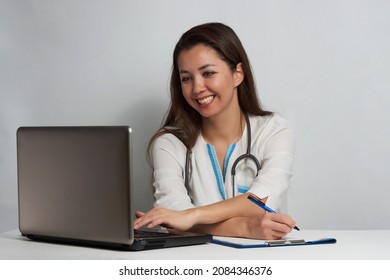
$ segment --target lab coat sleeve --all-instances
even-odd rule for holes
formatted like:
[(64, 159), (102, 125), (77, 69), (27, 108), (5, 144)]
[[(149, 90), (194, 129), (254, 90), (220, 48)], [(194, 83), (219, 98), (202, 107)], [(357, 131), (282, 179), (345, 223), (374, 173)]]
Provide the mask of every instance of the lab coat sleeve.
[(153, 181), (153, 185), (155, 189), (154, 198), (155, 196), (155, 206), (176, 210), (182, 210), (194, 207), (189, 196), (184, 184), (185, 163), (186, 157), (186, 147), (178, 138), (171, 134), (164, 134), (155, 140), (152, 146)]
[(278, 130), (274, 131), (265, 142), (262, 158), (262, 165), (259, 174), (254, 181), (249, 191), (257, 195), (258, 197), (263, 198), (268, 197), (266, 204), (271, 208), (279, 212), (282, 202), (282, 198), (285, 194), (289, 186), (292, 174), (295, 144), (294, 137), (291, 128), (285, 127)]

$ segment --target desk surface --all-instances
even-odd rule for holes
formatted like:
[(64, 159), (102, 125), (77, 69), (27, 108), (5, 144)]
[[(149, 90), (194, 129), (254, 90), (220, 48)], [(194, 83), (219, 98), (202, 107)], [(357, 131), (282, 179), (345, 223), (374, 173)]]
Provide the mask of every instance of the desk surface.
[(188, 247), (180, 247), (165, 249), (160, 249), (137, 252), (127, 252), (68, 245), (62, 245), (32, 241), (20, 235), (18, 229), (0, 234), (0, 259), (16, 260), (21, 259), (27, 260), (34, 259), (41, 260), (54, 259), (63, 260), (70, 259), (81, 260), (83, 259), (94, 260), (102, 259), (133, 260), (165, 259), (163, 260), (177, 259), (192, 260), (212, 259), (221, 260), (227, 259), (240, 260), (248, 259), (281, 260), (341, 260), (345, 259), (352, 260), (390, 260), (390, 230), (304, 230), (304, 235), (317, 239), (325, 237), (333, 237), (337, 239), (337, 244), (268, 248), (238, 249), (212, 244), (199, 245)]

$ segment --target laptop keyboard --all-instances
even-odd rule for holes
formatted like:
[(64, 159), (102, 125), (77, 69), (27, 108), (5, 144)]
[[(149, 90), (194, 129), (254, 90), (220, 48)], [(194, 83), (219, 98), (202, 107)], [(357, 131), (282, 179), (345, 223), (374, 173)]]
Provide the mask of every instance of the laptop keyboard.
[(174, 235), (174, 234), (167, 232), (159, 232), (147, 231), (143, 231), (135, 230), (134, 233), (134, 237), (137, 238), (148, 238), (163, 237), (170, 236)]

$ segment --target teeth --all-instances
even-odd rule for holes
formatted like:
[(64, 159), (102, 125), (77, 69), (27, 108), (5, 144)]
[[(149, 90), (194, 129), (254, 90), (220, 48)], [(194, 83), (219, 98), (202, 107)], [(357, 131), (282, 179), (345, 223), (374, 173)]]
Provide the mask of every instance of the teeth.
[(198, 99), (198, 102), (201, 104), (207, 104), (211, 103), (211, 102), (214, 98), (214, 96), (209, 96), (207, 97), (202, 99)]

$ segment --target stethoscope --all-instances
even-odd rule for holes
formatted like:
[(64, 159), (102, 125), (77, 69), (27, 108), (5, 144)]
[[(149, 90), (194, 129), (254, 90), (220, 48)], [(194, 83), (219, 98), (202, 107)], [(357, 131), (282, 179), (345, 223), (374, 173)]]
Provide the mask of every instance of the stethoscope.
[[(251, 141), (251, 130), (249, 118), (248, 114), (245, 112), (244, 114), (246, 122), (247, 128), (247, 137), (248, 139), (247, 144), (247, 148), (246, 153), (243, 154), (237, 158), (234, 162), (232, 166), (231, 173), (232, 178), (233, 198), (235, 195), (235, 182), (236, 168), (239, 162), (245, 159), (249, 159), (253, 161), (255, 163), (256, 167), (256, 173), (255, 177), (257, 177), (261, 167), (259, 160), (252, 154), (250, 153)], [(191, 151), (187, 148), (185, 167), (185, 181), (184, 183), (187, 190), (188, 192), (189, 190), (189, 171), (191, 155)]]

